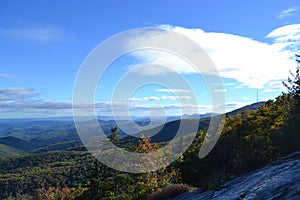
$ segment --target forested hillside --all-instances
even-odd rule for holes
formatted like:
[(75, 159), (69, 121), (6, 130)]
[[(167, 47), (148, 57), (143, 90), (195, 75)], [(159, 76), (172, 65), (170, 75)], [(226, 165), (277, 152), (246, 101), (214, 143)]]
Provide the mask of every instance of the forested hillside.
[[(290, 79), (284, 83), (288, 91), (275, 99), (268, 101), (255, 110), (245, 110), (240, 113), (228, 114), (220, 139), (209, 155), (202, 159), (198, 159), (198, 152), (204, 140), (206, 127), (200, 130), (189, 149), (178, 160), (167, 167), (154, 172), (139, 174), (131, 174), (119, 172), (102, 165), (94, 158), (79, 144), (75, 143), (63, 149), (60, 145), (36, 150), (35, 154), (16, 157), (2, 157), (0, 161), (0, 199), (19, 199), (143, 199), (166, 199), (177, 195), (194, 187), (199, 187), (203, 189), (217, 189), (222, 188), (224, 182), (244, 173), (253, 170), (292, 152), (300, 150), (300, 85), (299, 68), (297, 68), (296, 73), (291, 75)], [(124, 145), (127, 150), (134, 152), (146, 152), (157, 151), (163, 144), (152, 141), (146, 137), (130, 146)], [(110, 139), (122, 146), (123, 141), (116, 137), (118, 129), (114, 128)]]

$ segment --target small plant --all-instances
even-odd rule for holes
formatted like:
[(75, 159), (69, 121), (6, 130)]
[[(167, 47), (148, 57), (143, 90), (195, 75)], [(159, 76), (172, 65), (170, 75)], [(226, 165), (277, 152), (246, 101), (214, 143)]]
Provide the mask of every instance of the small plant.
[(159, 188), (156, 192), (152, 193), (149, 197), (150, 200), (164, 200), (174, 198), (174, 197), (179, 195), (185, 192), (187, 192), (189, 191), (189, 187), (183, 184), (174, 184), (163, 188)]
[(39, 190), (38, 196), (35, 197), (36, 200), (70, 200), (75, 199), (76, 196), (78, 196), (84, 192), (86, 190), (83, 188), (79, 188), (76, 190), (72, 188), (49, 187), (48, 189), (43, 188)]

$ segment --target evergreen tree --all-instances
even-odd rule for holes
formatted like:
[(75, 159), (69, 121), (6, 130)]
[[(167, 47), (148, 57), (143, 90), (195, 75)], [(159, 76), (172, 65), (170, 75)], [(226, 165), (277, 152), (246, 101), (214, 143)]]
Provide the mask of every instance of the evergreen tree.
[(297, 61), (296, 73), (292, 73), (290, 70), (290, 73), (291, 77), (289, 77), (287, 82), (283, 82), (284, 85), (287, 89), (289, 94), (292, 94), (295, 100), (296, 105), (298, 105), (299, 107), (300, 101), (300, 72), (299, 74), (300, 66), (300, 55), (297, 55), (296, 53), (296, 63)]

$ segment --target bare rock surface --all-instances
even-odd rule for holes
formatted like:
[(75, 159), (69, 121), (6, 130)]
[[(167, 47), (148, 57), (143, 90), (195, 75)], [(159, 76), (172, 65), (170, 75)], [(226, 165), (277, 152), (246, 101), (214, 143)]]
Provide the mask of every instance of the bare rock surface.
[(212, 190), (202, 191), (199, 189), (190, 192), (184, 193), (174, 198), (173, 200), (206, 200), (210, 199), (217, 200), (234, 200), (238, 199), (249, 200), (249, 199), (262, 200), (285, 199), (300, 200), (300, 151), (291, 154), (262, 168), (256, 170), (240, 176), (236, 178), (225, 183), (224, 184), (221, 190), (216, 191)]

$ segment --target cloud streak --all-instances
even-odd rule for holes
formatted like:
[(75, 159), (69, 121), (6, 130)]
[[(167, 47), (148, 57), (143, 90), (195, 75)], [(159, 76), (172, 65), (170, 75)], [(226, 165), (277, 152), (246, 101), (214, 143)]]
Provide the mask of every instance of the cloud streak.
[(187, 93), (192, 92), (190, 90), (182, 89), (158, 89), (155, 91), (166, 93), (170, 93), (171, 92), (176, 94), (177, 93)]
[(0, 73), (0, 78), (15, 78), (15, 76), (11, 74)]
[(62, 41), (65, 40), (73, 40), (75, 39), (75, 35), (69, 34), (67, 34), (62, 30), (56, 26), (52, 25), (47, 25), (43, 26), (29, 27), (24, 28), (4, 29), (0, 30), (0, 34), (11, 38), (26, 40), (32, 41), (36, 43), (43, 44), (49, 44)]
[(16, 102), (20, 100), (26, 100), (33, 97), (37, 97), (39, 94), (34, 91), (33, 89), (29, 88), (6, 88), (4, 89), (0, 89), (0, 102), (4, 102), (2, 101), (8, 102), (6, 101), (12, 102)]
[(299, 7), (297, 6), (295, 7), (294, 7), (284, 10), (279, 13), (278, 13), (277, 17), (278, 19), (282, 19), (290, 17), (294, 15), (294, 13), (298, 11), (299, 9)]
[(169, 100), (173, 101), (178, 100), (187, 100), (192, 98), (189, 96), (168, 96), (162, 95), (164, 96), (152, 96), (140, 98), (131, 98), (130, 101), (137, 102), (154, 101), (164, 101)]
[[(150, 96), (148, 97), (131, 99), (129, 100), (121, 100), (101, 102), (76, 102), (74, 106), (84, 116), (90, 116), (94, 114), (94, 109), (98, 115), (106, 115), (113, 116), (113, 114), (117, 116), (126, 116), (130, 115), (137, 116), (145, 116), (150, 115), (153, 111), (164, 116), (164, 112), (168, 116), (183, 114), (193, 114), (198, 112), (203, 113), (211, 112), (212, 108), (212, 105), (206, 104), (195, 104), (171, 102), (167, 102), (160, 106), (155, 105), (155, 101), (171, 101), (180, 99), (189, 100), (190, 96)], [(39, 99), (40, 94), (33, 89), (29, 88), (6, 88), (0, 90), (0, 118), (39, 117), (64, 116), (72, 116), (72, 107), (73, 105), (71, 101), (48, 101)], [(225, 108), (231, 110), (247, 103), (241, 103), (235, 102), (234, 106), (232, 103), (224, 105), (219, 105)], [(154, 102), (154, 104), (147, 104), (147, 102)]]

